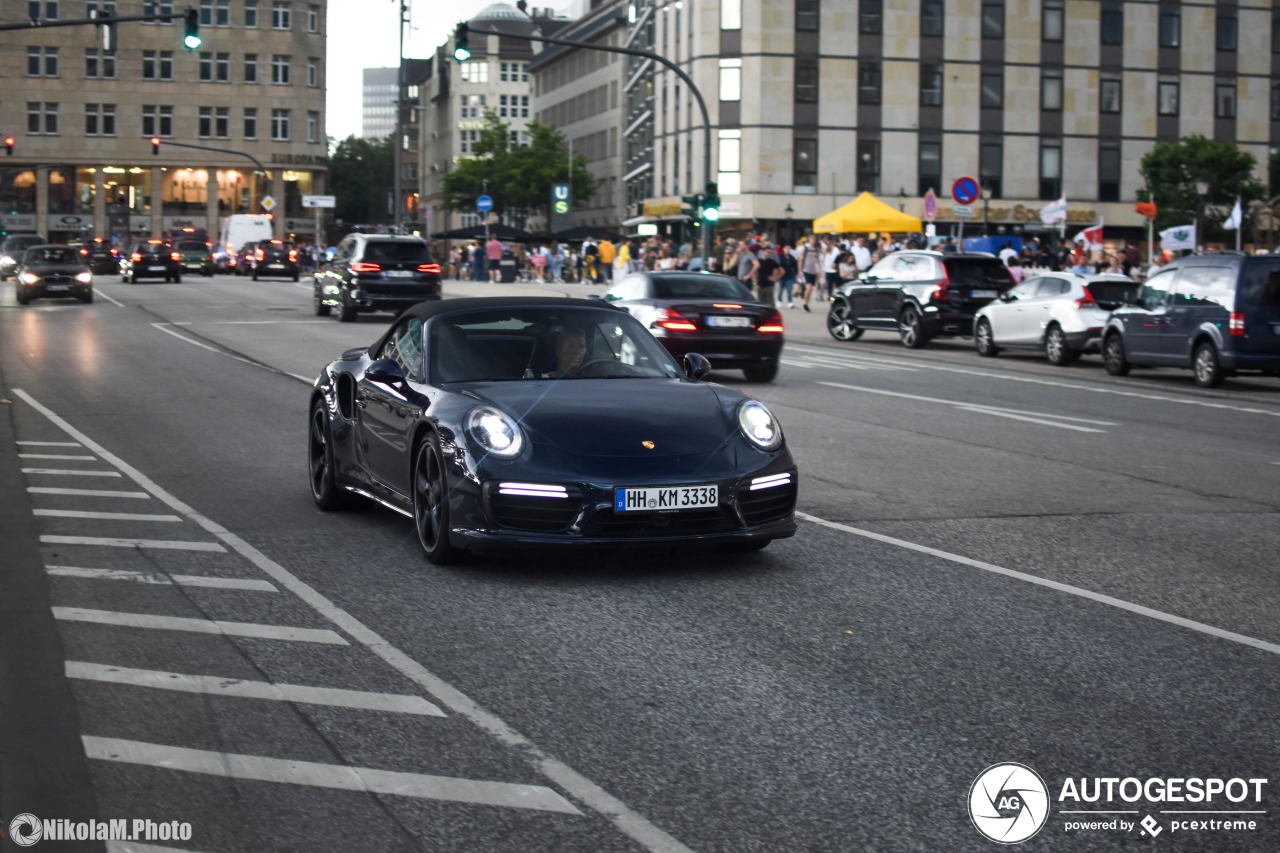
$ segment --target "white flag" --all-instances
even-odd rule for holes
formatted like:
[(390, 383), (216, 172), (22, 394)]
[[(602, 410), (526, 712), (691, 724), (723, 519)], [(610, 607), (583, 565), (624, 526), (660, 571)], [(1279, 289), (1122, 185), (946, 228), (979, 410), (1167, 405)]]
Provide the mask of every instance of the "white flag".
[(1189, 249), (1193, 250), (1197, 249), (1196, 227), (1193, 223), (1174, 227), (1160, 232), (1161, 245), (1163, 249), (1170, 250)]
[(1229, 217), (1223, 223), (1222, 227), (1227, 230), (1236, 230), (1240, 228), (1242, 223), (1242, 208), (1240, 199), (1237, 199)]
[(1059, 199), (1048, 204), (1040, 210), (1040, 218), (1044, 224), (1056, 224), (1065, 222), (1067, 215), (1067, 201), (1065, 197)]

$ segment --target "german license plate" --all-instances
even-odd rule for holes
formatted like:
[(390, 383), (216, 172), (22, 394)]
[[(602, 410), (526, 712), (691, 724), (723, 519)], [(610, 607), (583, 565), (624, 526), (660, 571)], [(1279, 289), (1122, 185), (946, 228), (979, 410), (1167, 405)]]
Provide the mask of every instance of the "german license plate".
[(994, 299), (998, 296), (998, 292), (995, 290), (980, 289), (971, 290), (972, 298), (990, 298)]
[(673, 511), (698, 508), (713, 507), (718, 506), (718, 485), (699, 485), (693, 486), (658, 487), (650, 488), (615, 488), (615, 510), (619, 512), (644, 511)]
[(281, 263), (273, 263), (268, 265), (268, 268), (273, 269), (283, 269), (284, 265)]
[(387, 277), (404, 278), (412, 277), (413, 273), (411, 271), (403, 270), (390, 270), (386, 272)]
[(706, 317), (706, 326), (713, 328), (748, 328), (751, 324), (751, 318), (744, 316), (731, 316), (711, 315)]
[(70, 290), (70, 286), (65, 284), (54, 284), (52, 285), (48, 285), (45, 289), (51, 292), (58, 292)]
[(149, 266), (148, 269), (150, 271), (155, 271), (157, 272), (164, 271), (167, 269), (163, 266)]

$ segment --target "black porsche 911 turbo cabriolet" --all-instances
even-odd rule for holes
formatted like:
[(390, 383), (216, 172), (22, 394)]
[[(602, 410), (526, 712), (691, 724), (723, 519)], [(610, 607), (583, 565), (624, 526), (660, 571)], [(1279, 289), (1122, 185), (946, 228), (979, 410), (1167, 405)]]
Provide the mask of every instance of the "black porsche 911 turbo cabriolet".
[(541, 297), (426, 301), (404, 312), (373, 345), (348, 351), (325, 367), (313, 385), (307, 447), (312, 498), (322, 510), (339, 509), (359, 495), (412, 518), (427, 559), (448, 564), (465, 552), (548, 544), (709, 543), (757, 549), (796, 532), (797, 472), (777, 420), (763, 404), (736, 390), (701, 381), (711, 364), (696, 354), (685, 355), (682, 366), (628, 313), (598, 301)]

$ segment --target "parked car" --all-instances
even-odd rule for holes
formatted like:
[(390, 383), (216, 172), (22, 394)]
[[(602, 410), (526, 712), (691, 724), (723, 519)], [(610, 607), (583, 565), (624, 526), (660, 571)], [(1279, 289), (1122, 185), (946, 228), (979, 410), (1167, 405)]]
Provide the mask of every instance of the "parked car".
[(1048, 272), (1027, 279), (977, 311), (974, 323), (974, 342), (979, 355), (994, 357), (1004, 348), (1025, 348), (1042, 350), (1050, 363), (1061, 366), (1070, 363), (1086, 352), (1095, 353), (1100, 350), (1101, 333), (1110, 311), (1134, 300), (1139, 284), (1127, 276), (1110, 274), (1086, 275), (1067, 272)]
[(119, 272), (120, 254), (119, 250), (111, 245), (105, 237), (94, 237), (79, 247), (80, 254), (94, 274), (113, 274)]
[(276, 276), (287, 277), (296, 282), (300, 280), (300, 268), (297, 249), (294, 243), (275, 239), (259, 242), (255, 249), (251, 268), (253, 281), (261, 277)]
[(44, 244), (48, 242), (42, 235), (35, 233), (12, 233), (5, 237), (0, 245), (0, 281), (7, 280), (14, 272), (25, 252), (30, 247)]
[(1196, 383), (1204, 387), (1218, 387), (1227, 376), (1243, 371), (1259, 371), (1280, 376), (1280, 256), (1253, 256), (1222, 252), (1182, 258), (1164, 267), (1141, 286), (1136, 304), (1113, 311), (1103, 331), (1102, 352), (1108, 374), (1125, 376), (1132, 366), (1172, 366), (1193, 369)]
[(842, 285), (833, 296), (828, 317), (828, 332), (838, 340), (854, 341), (867, 329), (897, 331), (904, 346), (920, 349), (937, 336), (971, 335), (975, 312), (1015, 286), (1015, 282), (1005, 265), (994, 255), (983, 253), (958, 254), (929, 251), (902, 251), (889, 255), (874, 265), (857, 280)]
[(353, 322), (359, 313), (382, 311), (399, 312), (421, 301), (441, 299), (441, 267), (434, 260), (426, 243), (418, 237), (372, 234), (349, 234), (339, 244), (329, 268), (316, 272), (314, 279), (314, 311), (319, 316), (328, 316), (332, 308), (338, 308), (341, 322)]
[(204, 276), (212, 276), (215, 271), (215, 267), (210, 247), (206, 242), (200, 239), (184, 239), (178, 241), (174, 247), (180, 256), (183, 271), (190, 273), (197, 273)]
[(249, 241), (242, 244), (235, 254), (233, 266), (235, 274), (239, 276), (250, 274), (258, 243), (257, 241)]
[(130, 251), (122, 260), (120, 266), (122, 282), (135, 283), (142, 278), (163, 278), (167, 281), (176, 283), (181, 281), (182, 266), (181, 255), (167, 242), (158, 238), (136, 242)]
[(42, 298), (65, 298), (72, 297), (86, 303), (93, 302), (93, 277), (92, 272), (77, 248), (66, 245), (37, 245), (26, 249), (15, 269), (15, 292), (17, 301), (21, 306)]
[(636, 317), (676, 359), (695, 351), (708, 359), (714, 369), (741, 369), (750, 382), (769, 382), (776, 377), (784, 341), (782, 316), (774, 307), (762, 304), (744, 287), (731, 277), (707, 272), (641, 272), (621, 277), (603, 296), (605, 300), (625, 309)]

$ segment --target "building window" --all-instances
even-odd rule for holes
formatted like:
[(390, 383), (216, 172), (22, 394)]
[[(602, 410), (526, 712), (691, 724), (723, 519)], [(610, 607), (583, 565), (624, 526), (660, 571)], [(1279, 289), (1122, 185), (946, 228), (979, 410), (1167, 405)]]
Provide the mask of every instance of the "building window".
[(1040, 158), (1040, 191), (1039, 198), (1045, 200), (1053, 200), (1061, 197), (1061, 172), (1062, 152), (1061, 143), (1057, 141), (1046, 141), (1041, 143)]
[(272, 60), (272, 84), (290, 85), (290, 57), (286, 55), (273, 55)]
[(258, 70), (257, 72), (258, 59), (257, 54), (245, 54), (244, 61), (244, 83), (258, 83)]
[(945, 13), (943, 0), (921, 0), (920, 36), (925, 37), (942, 37), (945, 33)]
[(981, 107), (986, 108), (993, 108), (997, 109), (1003, 107), (1003, 70), (993, 69), (983, 69), (981, 80)]
[(1233, 52), (1237, 50), (1238, 42), (1238, 18), (1233, 14), (1218, 14), (1217, 21), (1216, 39), (1218, 51), (1227, 52)]
[(1042, 40), (1052, 42), (1062, 42), (1064, 33), (1064, 0), (1043, 0), (1042, 13)]
[(1046, 71), (1042, 73), (1041, 88), (1041, 111), (1061, 111), (1063, 102), (1062, 92), (1063, 80), (1061, 72), (1057, 71)]
[(883, 0), (861, 0), (859, 11), (859, 33), (872, 35), (881, 34), (883, 30)]
[(116, 53), (98, 48), (87, 48), (85, 52), (85, 78), (115, 79), (116, 75)]
[(1101, 29), (1101, 45), (1122, 45), (1124, 32), (1124, 14), (1123, 9), (1119, 3), (1105, 3), (1102, 8), (1100, 21)]
[(1120, 200), (1121, 171), (1121, 154), (1119, 144), (1112, 142), (1102, 142), (1099, 148), (1099, 176), (1098, 199), (1105, 202), (1116, 202)]
[(818, 63), (814, 60), (797, 60), (795, 68), (795, 99), (797, 103), (817, 103), (819, 99), (818, 94), (819, 79), (818, 74)]
[(202, 52), (199, 57), (199, 81), (210, 82), (213, 78), (213, 54), (208, 52)]
[(522, 95), (520, 98), (520, 117), (525, 118), (529, 117), (529, 95)]
[(1004, 17), (1005, 11), (1003, 2), (985, 2), (982, 6), (982, 38), (1000, 39), (1004, 37)]
[(882, 77), (882, 68), (879, 62), (864, 60), (859, 62), (859, 78), (858, 101), (861, 104), (873, 105), (881, 103)]
[(215, 55), (215, 80), (218, 82), (230, 82), (230, 53), (220, 52)]
[(879, 192), (880, 160), (880, 145), (879, 140), (859, 140), (857, 144), (857, 191), (865, 191), (875, 194)]
[[(143, 4), (143, 12), (145, 15), (160, 16), (171, 16), (173, 13), (173, 3), (169, 0), (161, 0), (158, 3), (153, 0), (146, 0)], [(147, 24), (158, 24), (156, 23), (168, 24), (172, 23), (172, 18), (168, 21), (146, 21)]]
[(1162, 8), (1159, 17), (1159, 47), (1175, 48), (1180, 46), (1180, 30), (1181, 18), (1179, 10), (1170, 8)]
[(158, 60), (159, 72), (159, 79), (165, 81), (172, 81), (174, 78), (173, 61), (173, 52), (165, 49), (159, 52)]
[(1179, 82), (1158, 82), (1158, 116), (1179, 116)]
[(819, 27), (819, 0), (796, 0), (795, 30), (800, 31), (816, 31)]
[(1271, 121), (1280, 121), (1280, 82), (1273, 82), (1271, 89)]
[(1280, 15), (1273, 15), (1272, 22), (1271, 43), (1272, 53), (1280, 53)]
[(816, 192), (818, 168), (817, 164), (818, 140), (811, 136), (793, 138), (793, 192), (800, 192), (811, 193)]
[(28, 102), (27, 110), (28, 114), (27, 132), (31, 135), (56, 135), (58, 131), (58, 103)]
[(214, 24), (219, 27), (230, 27), (230, 0), (216, 0), (215, 17)]
[(719, 195), (737, 195), (741, 193), (741, 130), (718, 130), (717, 134), (718, 150), (718, 165), (717, 180)]
[(738, 59), (719, 59), (719, 101), (741, 101), (742, 60)]
[(287, 30), (291, 29), (291, 3), (286, 0), (274, 0), (272, 7), (272, 29)]
[(100, 3), (95, 0), (89, 0), (86, 3), (86, 18), (105, 17), (113, 17), (117, 15), (116, 4), (111, 0)]
[(200, 107), (198, 115), (198, 137), (207, 139), (212, 137), (213, 111), (211, 107)]
[(27, 47), (27, 76), (36, 76), (55, 77), (59, 76), (59, 47)]
[(271, 138), (275, 141), (289, 141), (290, 137), (290, 110), (286, 109), (272, 109), (271, 126)]
[(920, 68), (920, 106), (941, 106), (943, 97), (943, 65), (934, 63), (921, 63)]
[(1122, 107), (1122, 81), (1118, 79), (1102, 79), (1100, 83), (1100, 112), (1106, 114), (1120, 114)]
[(720, 24), (722, 30), (741, 30), (742, 8), (742, 0), (722, 0), (720, 7)]
[(1219, 82), (1215, 88), (1215, 117), (1221, 119), (1234, 119), (1236, 115), (1236, 103), (1237, 99), (1235, 82)]
[(47, 0), (43, 3), (36, 0), (29, 0), (28, 4), (28, 16), (30, 20), (38, 20), (42, 17), (46, 20), (54, 20), (58, 19), (58, 4), (57, 0)]
[(199, 9), (199, 22), (201, 26), (213, 26), (213, 4), (214, 0), (200, 0)]
[(246, 28), (256, 28), (258, 25), (258, 0), (245, 0), (244, 19), (244, 24)]
[(508, 95), (502, 94), (498, 97), (500, 98), (498, 115), (503, 118), (508, 117)]
[(461, 82), (480, 83), (488, 83), (488, 63), (484, 61), (470, 61), (461, 64), (459, 68)]
[(243, 133), (245, 139), (253, 140), (258, 138), (257, 123), (257, 108), (244, 108)]
[(215, 115), (214, 134), (216, 138), (223, 139), (229, 138), (230, 107), (219, 107), (215, 109)]
[(153, 80), (158, 79), (157, 56), (157, 52), (153, 50), (144, 50), (142, 53), (142, 79), (147, 80)]
[(173, 130), (173, 106), (160, 106), (159, 111), (159, 128), (158, 135), (165, 137), (171, 137), (174, 135)]
[(307, 65), (307, 85), (310, 87), (316, 87), (319, 85), (318, 80), (318, 59), (314, 58), (308, 58)]
[(307, 112), (307, 141), (313, 143), (318, 141), (319, 137), (319, 112), (313, 111)]
[(99, 135), (100, 129), (100, 112), (98, 104), (85, 104), (85, 136), (95, 136)]
[(157, 108), (152, 105), (146, 105), (142, 107), (142, 135), (145, 137), (155, 136), (157, 133), (156, 127), (157, 121)]
[(942, 165), (941, 149), (942, 147), (940, 138), (922, 135), (919, 144), (918, 169), (918, 181), (917, 194), (922, 196), (930, 190), (936, 190), (941, 187)]
[(993, 197), (998, 198), (1002, 196), (1003, 152), (1002, 142), (997, 140), (983, 140), (980, 144), (979, 179), (981, 186), (990, 188)]
[(309, 5), (307, 12), (307, 32), (315, 33), (319, 31), (318, 21), (319, 17), (319, 8), (315, 5)]

